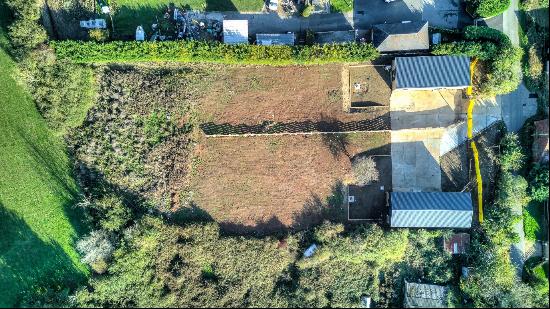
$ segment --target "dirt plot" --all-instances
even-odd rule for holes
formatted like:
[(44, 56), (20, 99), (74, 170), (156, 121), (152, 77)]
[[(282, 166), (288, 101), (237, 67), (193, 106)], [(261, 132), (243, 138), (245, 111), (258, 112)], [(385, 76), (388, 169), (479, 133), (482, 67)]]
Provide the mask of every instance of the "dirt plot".
[(391, 80), (390, 71), (386, 69), (386, 65), (362, 65), (360, 66), (350, 66), (349, 87), (350, 91), (351, 107), (356, 108), (376, 107), (389, 106), (391, 93)]
[(218, 124), (241, 124), (254, 125), (269, 121), (277, 123), (283, 123), (309, 121), (334, 121), (349, 122), (375, 118), (386, 113), (386, 110), (366, 113), (344, 113), (342, 107), (342, 65), (323, 65), (321, 66), (255, 67), (229, 67), (215, 72), (216, 77), (212, 84), (211, 91), (200, 100), (198, 106), (202, 121)]
[(190, 189), (196, 206), (222, 225), (228, 232), (241, 233), (254, 232), (260, 234), (291, 228), (299, 229), (320, 221), (324, 215), (340, 216), (332, 210), (344, 210), (342, 187), (340, 183), (348, 178), (351, 166), (350, 159), (359, 154), (389, 154), (390, 135), (386, 132), (367, 132), (334, 136), (333, 134), (321, 135), (301, 135), (207, 138), (198, 146), (190, 167), (191, 183)]

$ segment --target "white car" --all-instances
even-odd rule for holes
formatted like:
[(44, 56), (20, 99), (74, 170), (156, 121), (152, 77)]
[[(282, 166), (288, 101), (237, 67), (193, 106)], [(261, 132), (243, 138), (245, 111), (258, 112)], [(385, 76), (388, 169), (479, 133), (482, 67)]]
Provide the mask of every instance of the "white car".
[(268, 7), (269, 10), (272, 11), (277, 11), (278, 9), (278, 1), (280, 0), (269, 0)]

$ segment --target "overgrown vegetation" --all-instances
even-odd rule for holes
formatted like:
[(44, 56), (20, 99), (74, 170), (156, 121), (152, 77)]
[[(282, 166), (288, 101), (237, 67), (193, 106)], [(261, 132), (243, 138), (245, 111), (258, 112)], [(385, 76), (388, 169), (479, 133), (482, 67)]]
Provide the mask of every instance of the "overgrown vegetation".
[(524, 51), (524, 55), (522, 63), (523, 77), (526, 86), (529, 90), (538, 94), (539, 98), (539, 102), (546, 112), (548, 111), (548, 92), (547, 85), (548, 81), (544, 69), (547, 58), (545, 50), (545, 42), (547, 42), (549, 37), (548, 30), (548, 0), (523, 0), (520, 6), (521, 10), (518, 16), (520, 24), (520, 44)]
[(351, 12), (353, 9), (353, 0), (331, 0), (330, 3), (331, 8), (331, 12), (343, 12), (343, 13), (347, 12)]
[(498, 15), (502, 13), (507, 10), (511, 3), (511, 0), (468, 0), (467, 3), (468, 7), (468, 11), (472, 12), (476, 16), (474, 17), (479, 17), (486, 18)]
[(474, 78), (474, 85), (480, 94), (490, 96), (512, 92), (517, 88), (521, 81), (521, 64), (522, 50), (513, 46), (508, 37), (503, 33), (488, 27), (466, 26), (462, 34), (463, 40), (454, 42), (440, 44), (435, 46), (432, 53), (438, 55), (452, 54), (461, 55), (465, 55), (477, 58), (482, 61), (481, 67), (486, 69), (483, 71), (479, 71)]
[(527, 181), (517, 173), (522, 167), (523, 162), (517, 152), (520, 147), (518, 138), (508, 133), (502, 140), (502, 152), (500, 157), (501, 171), (497, 186), (497, 193), (494, 203), (485, 206), (485, 220), (481, 226), (481, 230), (472, 231), (471, 251), (468, 257), (468, 264), (473, 266), (471, 273), (468, 277), (461, 279), (461, 289), (464, 294), (465, 300), (476, 307), (540, 307), (548, 306), (548, 291), (541, 293), (516, 278), (515, 269), (511, 262), (510, 255), (510, 246), (519, 239), (513, 226), (521, 219), (521, 211), (529, 201), (527, 190)]
[(366, 61), (372, 60), (378, 57), (378, 51), (370, 44), (360, 44), (356, 43), (301, 46), (271, 46), (240, 44), (236, 45), (223, 44), (219, 42), (193, 41), (138, 42), (131, 42), (117, 41), (106, 43), (67, 41), (50, 42), (59, 59), (72, 61), (78, 63), (109, 62), (135, 62), (158, 61), (199, 62), (208, 62), (232, 64), (238, 63), (243, 64), (253, 64), (276, 65)]

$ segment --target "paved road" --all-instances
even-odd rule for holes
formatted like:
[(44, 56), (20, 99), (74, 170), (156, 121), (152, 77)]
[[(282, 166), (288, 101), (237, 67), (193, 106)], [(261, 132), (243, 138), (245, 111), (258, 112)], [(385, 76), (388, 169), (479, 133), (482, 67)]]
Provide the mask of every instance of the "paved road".
[(389, 3), (387, 3), (382, 0), (355, 0), (354, 7), (354, 18), (355, 24), (362, 28), (369, 28), (374, 24), (399, 22), (407, 20), (413, 21), (426, 20), (433, 26), (449, 28), (460, 28), (467, 24), (473, 23), (471, 19), (464, 9), (465, 5), (463, 0), (399, 0)]
[(208, 12), (208, 18), (223, 19), (245, 19), (249, 21), (249, 34), (266, 33), (298, 32), (308, 29), (318, 32), (327, 31), (335, 31), (357, 29), (370, 29), (373, 24), (391, 23), (395, 22), (425, 20), (429, 21), (430, 25), (451, 28), (461, 27), (472, 22), (464, 10), (464, 0), (400, 0), (390, 3), (386, 3), (382, 0), (355, 0), (353, 12), (347, 13), (314, 14), (307, 18), (297, 17), (290, 17), (284, 18), (275, 13)]

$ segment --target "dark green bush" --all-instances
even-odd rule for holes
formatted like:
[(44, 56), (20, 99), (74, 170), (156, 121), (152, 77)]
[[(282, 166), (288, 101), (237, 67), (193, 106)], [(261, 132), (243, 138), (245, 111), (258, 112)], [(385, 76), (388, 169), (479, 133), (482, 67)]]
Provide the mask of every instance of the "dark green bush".
[(51, 43), (59, 59), (64, 59), (80, 63), (103, 62), (171, 61), (194, 62), (238, 63), (247, 64), (269, 64), (273, 65), (318, 63), (368, 61), (378, 57), (378, 53), (371, 44), (359, 44), (355, 43), (302, 46), (271, 46), (249, 45), (229, 45), (216, 42), (192, 41), (146, 42), (128, 42), (118, 41), (106, 43), (67, 41), (57, 41)]
[(468, 6), (473, 9), (474, 14), (478, 17), (482, 17), (485, 18), (495, 16), (500, 14), (507, 10), (510, 5), (511, 1), (509, 0), (468, 0)]
[(529, 187), (530, 196), (536, 201), (541, 202), (548, 200), (549, 194), (549, 170), (547, 164), (536, 164), (531, 171), (529, 176), (530, 180)]
[(45, 30), (38, 22), (40, 15), (39, 7), (37, 1), (11, 0), (7, 0), (5, 2), (12, 11), (12, 15), (16, 18), (8, 28), (8, 36), (12, 45), (14, 55), (21, 57), (25, 55), (30, 51), (45, 41), (46, 41), (47, 37)]

